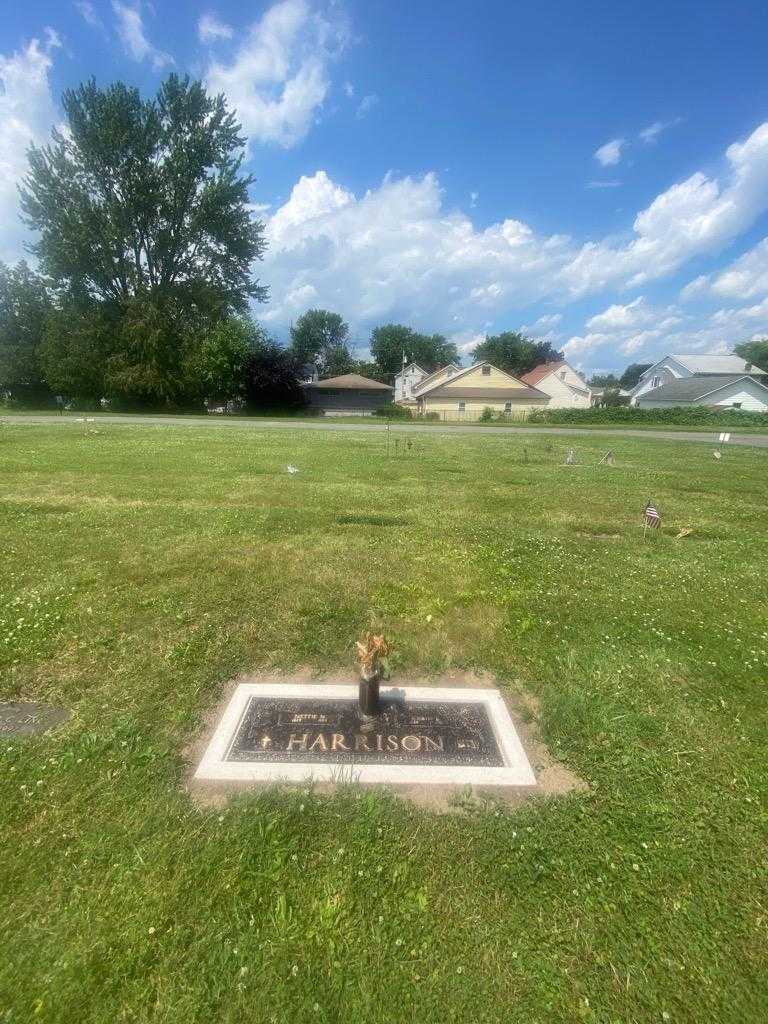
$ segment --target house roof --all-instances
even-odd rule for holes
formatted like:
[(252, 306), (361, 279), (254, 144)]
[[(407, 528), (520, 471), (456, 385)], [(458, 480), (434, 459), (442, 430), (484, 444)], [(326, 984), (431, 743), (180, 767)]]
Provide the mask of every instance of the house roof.
[(431, 398), (492, 399), (515, 399), (550, 398), (536, 388), (526, 386), (520, 387), (503, 388), (459, 387), (436, 387), (416, 397), (421, 398), (427, 397)]
[(401, 368), (395, 376), (398, 377), (400, 376), (413, 367), (423, 373), (427, 372), (418, 364), (414, 362), (410, 362), (401, 367)]
[(334, 377), (322, 379), (311, 383), (306, 386), (315, 389), (337, 389), (393, 391), (391, 386), (355, 373), (350, 373)]
[[(486, 361), (481, 361), (459, 371), (453, 375), (450, 379), (451, 384), (456, 381), (467, 375), (481, 366), (487, 365), (501, 373), (513, 381), (518, 379), (505, 371), (500, 370), (496, 367)], [(446, 385), (449, 381), (438, 381), (424, 388), (420, 386), (418, 396), (420, 398), (433, 395), (437, 389)], [(490, 389), (484, 388), (471, 390), (479, 390), (480, 393), (487, 394)], [(455, 394), (455, 389), (451, 388), (451, 394)]]
[(694, 374), (742, 374), (747, 373), (761, 375), (765, 372), (758, 368), (746, 369), (750, 365), (741, 357), (732, 353), (727, 354), (672, 354), (670, 357)]
[(460, 372), (459, 367), (452, 363), (450, 363), (445, 366), (431, 372), (416, 385), (417, 389), (420, 391), (425, 388), (430, 386), (429, 382), (437, 375), (443, 373), (447, 370), (452, 370), (456, 373)]
[(521, 376), (520, 380), (529, 385), (534, 386), (541, 380), (552, 372), (568, 364), (564, 360), (540, 364)]
[(744, 381), (751, 381), (768, 392), (768, 385), (750, 375), (727, 374), (702, 374), (686, 378), (683, 378), (664, 384), (641, 395), (638, 400), (641, 402), (647, 399), (663, 401), (693, 401), (707, 396), (732, 384)]

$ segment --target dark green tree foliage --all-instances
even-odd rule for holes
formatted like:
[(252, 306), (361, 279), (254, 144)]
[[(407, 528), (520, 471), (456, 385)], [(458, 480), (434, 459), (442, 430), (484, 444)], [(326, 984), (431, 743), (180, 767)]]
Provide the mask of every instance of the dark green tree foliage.
[(301, 366), (292, 350), (284, 348), (254, 325), (251, 341), (251, 350), (246, 363), (244, 395), (247, 410), (251, 412), (276, 411), (292, 411), (300, 409), (306, 402), (304, 390), (299, 382)]
[(331, 377), (349, 373), (355, 371), (355, 362), (346, 346), (340, 345), (329, 350), (326, 354), (322, 376)]
[[(137, 90), (118, 83), (101, 91), (92, 81), (64, 94), (63, 103), (69, 131), (54, 131), (50, 146), (30, 149), (30, 169), (21, 190), (24, 219), (40, 236), (34, 248), (42, 267), (65, 297), (61, 308), (75, 315), (56, 317), (56, 332), (46, 332), (46, 365), (52, 378), (90, 389), (96, 385), (92, 367), (77, 365), (78, 355), (103, 361), (103, 393), (133, 406), (198, 404), (202, 389), (193, 372), (199, 361), (196, 350), (209, 331), (226, 317), (246, 309), (251, 299), (264, 300), (267, 291), (251, 278), (250, 266), (264, 252), (263, 224), (250, 218), (248, 191), (253, 179), (241, 173), (243, 138), (222, 96), (210, 98), (200, 83), (171, 74), (153, 99), (143, 100)], [(109, 332), (95, 328), (108, 322)]]
[(645, 363), (633, 363), (628, 366), (618, 381), (618, 386), (623, 389), (630, 390), (635, 387), (638, 382), (641, 375), (653, 365)]
[(768, 372), (768, 338), (742, 343), (735, 346), (734, 352), (740, 356), (755, 367)]
[(397, 324), (388, 324), (377, 327), (372, 331), (370, 343), (371, 354), (388, 381), (402, 368), (404, 355), (406, 362), (416, 362), (425, 370), (432, 371), (453, 362), (458, 363), (459, 358), (456, 346), (440, 334), (428, 335), (418, 333), (408, 326)]
[(15, 399), (24, 402), (33, 402), (49, 395), (41, 354), (45, 320), (51, 308), (51, 299), (44, 280), (32, 271), (22, 260), (15, 267), (9, 268), (0, 263), (0, 388), (8, 389)]
[(54, 393), (81, 399), (88, 405), (95, 405), (107, 392), (106, 360), (114, 344), (120, 324), (103, 304), (90, 303), (80, 304), (66, 298), (59, 307), (52, 310), (46, 319), (41, 353), (42, 365), (49, 385)]
[(205, 319), (191, 315), (193, 311), (183, 300), (140, 295), (121, 304), (121, 315), (117, 324), (112, 355), (106, 361), (106, 391), (126, 407), (148, 408), (158, 404), (175, 408), (198, 405), (202, 397), (193, 370), (197, 347), (209, 326)]
[(29, 150), (30, 169), (20, 192), (26, 222), (41, 235), (34, 249), (44, 269), (56, 283), (105, 301), (122, 303), (150, 293), (155, 300), (181, 297), (203, 310), (221, 313), (244, 309), (249, 298), (263, 299), (266, 291), (250, 278), (250, 265), (264, 252), (263, 223), (250, 220), (248, 188), (254, 179), (240, 173), (243, 142), (235, 116), (227, 110), (223, 96), (209, 97), (201, 84), (172, 74), (161, 86), (155, 99), (143, 100), (138, 91), (119, 82), (101, 91), (93, 80), (63, 94), (62, 101), (70, 132), (54, 131), (51, 145)]
[(549, 342), (531, 339), (518, 332), (510, 331), (488, 337), (474, 349), (473, 357), (477, 361), (486, 361), (515, 376), (519, 376), (531, 370), (539, 364), (563, 359), (563, 353), (554, 349)]
[(391, 375), (382, 370), (378, 363), (371, 361), (359, 360), (353, 362), (351, 369), (347, 372), (353, 372), (370, 379), (379, 381), (383, 383), (389, 383), (391, 380)]
[(209, 403), (225, 403), (243, 397), (245, 385), (245, 370), (257, 340), (258, 330), (250, 320), (244, 317), (229, 317), (207, 332), (194, 353), (191, 368), (192, 375), (199, 385), (203, 398)]
[(348, 325), (339, 314), (321, 309), (311, 309), (304, 313), (290, 328), (290, 349), (299, 366), (310, 364), (317, 366), (320, 377), (333, 376), (350, 371), (353, 361), (348, 347), (349, 331)]
[(595, 374), (589, 379), (588, 384), (592, 387), (597, 388), (618, 389), (620, 386), (619, 379), (612, 372), (607, 374)]

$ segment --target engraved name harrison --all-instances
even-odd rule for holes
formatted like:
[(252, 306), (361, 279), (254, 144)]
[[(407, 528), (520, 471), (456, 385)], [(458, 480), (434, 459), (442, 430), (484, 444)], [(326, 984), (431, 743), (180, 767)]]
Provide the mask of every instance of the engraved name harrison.
[[(427, 752), (441, 752), (445, 749), (443, 736), (432, 737), (427, 735), (409, 734), (402, 736), (378, 733), (356, 734), (313, 732), (295, 733), (291, 732), (283, 748), (287, 752), (296, 751), (319, 752), (325, 751), (336, 752), (355, 752), (378, 753), (405, 751), (410, 753)], [(262, 749), (270, 749), (275, 745), (271, 736), (265, 733), (258, 742)]]
[(392, 699), (382, 700), (382, 713), (365, 726), (359, 715), (356, 700), (263, 697), (250, 701), (243, 714), (226, 755), (227, 761), (285, 761), (370, 763), (385, 762), (456, 765), (471, 764), (498, 766), (504, 764), (486, 709), (478, 702), (455, 703), (422, 701), (410, 704)]

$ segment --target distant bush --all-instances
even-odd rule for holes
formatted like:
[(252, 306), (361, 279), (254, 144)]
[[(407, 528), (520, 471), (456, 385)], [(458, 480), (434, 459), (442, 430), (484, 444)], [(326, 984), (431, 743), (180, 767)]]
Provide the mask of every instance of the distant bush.
[(422, 415), (421, 418), (428, 421), (439, 421), (440, 417), (439, 413), (435, 411), (431, 411)]
[(410, 409), (396, 404), (391, 404), (377, 408), (374, 412), (375, 416), (381, 417), (393, 420), (409, 420), (413, 417)]
[(491, 422), (494, 418), (494, 414), (491, 408), (486, 406), (483, 409), (479, 418), (479, 422)]
[(528, 423), (551, 424), (634, 424), (690, 426), (743, 426), (768, 428), (768, 414), (738, 409), (717, 409), (705, 406), (680, 406), (668, 408), (645, 409), (629, 406), (613, 406), (584, 409), (533, 409), (528, 418)]

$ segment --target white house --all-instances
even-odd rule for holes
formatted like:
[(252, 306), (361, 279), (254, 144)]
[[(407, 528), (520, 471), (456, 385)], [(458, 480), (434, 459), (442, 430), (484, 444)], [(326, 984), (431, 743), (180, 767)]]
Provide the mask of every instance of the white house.
[(398, 372), (394, 379), (394, 401), (399, 403), (412, 401), (414, 387), (429, 374), (416, 363), (412, 362), (403, 365), (402, 369)]
[(561, 360), (539, 365), (519, 378), (526, 384), (550, 396), (549, 408), (589, 408), (592, 403), (592, 393), (586, 381), (567, 361)]
[[(667, 355), (652, 366), (641, 375), (636, 386), (630, 391), (630, 404), (648, 407), (647, 401), (641, 401), (642, 397), (664, 386), (695, 377), (706, 378), (722, 378), (721, 385), (747, 376), (760, 379), (768, 377), (766, 373), (735, 354), (719, 355), (695, 354), (693, 355)], [(663, 401), (672, 400), (679, 404), (715, 404), (698, 401), (685, 400), (682, 394), (691, 394), (699, 389), (696, 384), (691, 393), (683, 389), (675, 400), (671, 397), (678, 392), (668, 392), (663, 397), (660, 392), (654, 397)], [(704, 396), (706, 389), (702, 388), (700, 394)]]
[(409, 405), (414, 404), (419, 392), (426, 387), (448, 378), (460, 370), (454, 363), (430, 373), (413, 362), (405, 365), (395, 377), (394, 382), (394, 399), (396, 403)]
[(636, 398), (635, 404), (640, 408), (666, 408), (683, 405), (701, 405), (720, 408), (731, 408), (768, 413), (768, 376), (702, 374), (695, 374), (688, 377), (676, 379), (645, 392)]

